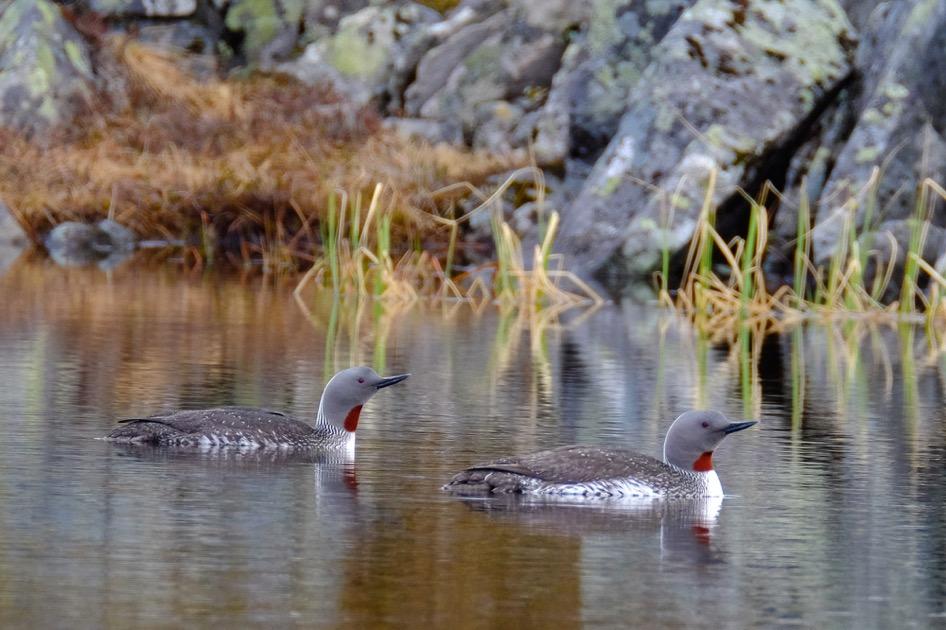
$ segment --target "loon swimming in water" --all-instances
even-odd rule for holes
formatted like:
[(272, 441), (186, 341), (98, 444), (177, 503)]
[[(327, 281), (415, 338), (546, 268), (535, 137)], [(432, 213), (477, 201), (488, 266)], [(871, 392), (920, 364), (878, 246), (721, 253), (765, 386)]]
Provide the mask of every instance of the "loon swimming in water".
[(338, 372), (326, 385), (321, 398), (314, 427), (280, 412), (248, 407), (224, 407), (195, 410), (180, 410), (143, 418), (125, 419), (104, 438), (117, 442), (177, 446), (224, 447), (298, 449), (326, 449), (353, 447), (357, 425), (362, 407), (378, 390), (405, 380), (410, 374), (382, 377), (369, 367), (355, 367)]
[(664, 442), (664, 462), (645, 455), (623, 450), (591, 446), (568, 446), (517, 457), (505, 458), (473, 466), (457, 474), (443, 489), (452, 493), (469, 496), (476, 495), (517, 493), (521, 494), (596, 497), (717, 497), (723, 495), (721, 484), (712, 464), (712, 453), (727, 435), (753, 426), (757, 421), (731, 422), (721, 413), (714, 411), (688, 411), (679, 416), (670, 427)]

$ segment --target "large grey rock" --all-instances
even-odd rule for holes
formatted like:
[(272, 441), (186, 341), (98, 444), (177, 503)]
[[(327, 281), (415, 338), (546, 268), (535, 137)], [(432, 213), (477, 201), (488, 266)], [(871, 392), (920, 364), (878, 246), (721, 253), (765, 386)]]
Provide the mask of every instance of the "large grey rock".
[(701, 0), (685, 12), (660, 43), (632, 94), (617, 132), (586, 181), (582, 191), (564, 215), (559, 246), (574, 259), (580, 271), (622, 281), (629, 276), (643, 277), (657, 267), (664, 245), (674, 253), (686, 246), (693, 235), (711, 169), (718, 173), (712, 201), (718, 205), (735, 194), (736, 186), (749, 180), (767, 156), (790, 144), (851, 70), (852, 27), (835, 0), (758, 0), (748, 10), (741, 1)]
[(167, 18), (186, 17), (194, 14), (197, 8), (197, 0), (84, 0), (80, 3), (96, 12), (106, 16), (115, 17), (156, 17)]
[(501, 100), (482, 103), (476, 109), (476, 121), (473, 132), (473, 148), (503, 154), (510, 154), (521, 145), (517, 140), (515, 129), (522, 119), (524, 114), (522, 108), (506, 101)]
[(13, 0), (0, 15), (0, 126), (15, 128), (28, 132), (41, 131), (67, 120), (88, 103), (93, 94), (94, 78), (88, 50), (84, 40), (63, 17), (59, 7), (48, 0)]
[[(859, 32), (868, 27), (871, 14), (878, 5), (887, 4), (887, 0), (839, 0), (840, 4), (845, 11), (850, 21)], [(898, 4), (902, 0), (893, 0)]]
[(494, 15), (484, 20), (466, 26), (450, 34), (443, 42), (429, 50), (422, 58), (417, 68), (415, 80), (406, 90), (404, 104), (406, 112), (410, 115), (417, 116), (421, 115), (427, 103), (439, 92), (444, 89), (452, 73), (486, 40), (494, 37), (500, 33), (508, 20), (508, 15), (504, 13)]
[(304, 26), (304, 31), (301, 44), (307, 45), (325, 36), (329, 36), (336, 31), (340, 20), (344, 17), (355, 13), (368, 6), (369, 0), (308, 0), (303, 14)]
[[(484, 116), (491, 110), (507, 117), (511, 112), (526, 112), (536, 109), (541, 103), (541, 96), (559, 67), (564, 42), (563, 35), (532, 26), (513, 9), (506, 9), (483, 20), (463, 27), (425, 54), (418, 65), (415, 79), (405, 92), (405, 108), (410, 115), (433, 119), (457, 121), (463, 129), (465, 136), (472, 139), (479, 127), (488, 123)], [(496, 121), (497, 125), (510, 128), (518, 122), (518, 118), (510, 125), (503, 121)], [(503, 149), (490, 143), (485, 148)], [(509, 105), (496, 105), (505, 100)]]
[[(195, 22), (184, 20), (160, 20), (146, 23), (136, 23), (137, 41), (164, 49), (172, 49), (209, 57), (216, 52), (219, 35), (206, 26)], [(216, 59), (206, 59), (204, 65), (216, 65)]]
[(390, 4), (368, 7), (339, 19), (335, 31), (309, 44), (300, 58), (280, 65), (279, 69), (311, 84), (328, 84), (357, 105), (363, 105), (375, 98), (384, 101), (399, 97), (407, 78), (412, 72), (429, 37), (421, 27), (439, 21), (439, 14), (423, 5), (411, 2), (398, 2)]
[[(857, 60), (863, 76), (861, 96), (851, 102), (857, 114), (855, 125), (834, 157), (834, 163), (817, 205), (817, 222), (812, 239), (816, 262), (825, 263), (838, 247), (848, 215), (853, 214), (853, 226), (858, 233), (875, 231), (880, 223), (906, 220), (915, 214), (918, 186), (926, 176), (940, 182), (946, 181), (946, 142), (943, 135), (946, 95), (943, 77), (935, 70), (946, 71), (943, 55), (946, 43), (946, 4), (934, 0), (883, 4), (875, 10)], [(935, 203), (932, 217), (934, 224), (946, 226), (946, 214), (943, 203)], [(873, 186), (867, 185), (875, 169), (879, 169), (879, 178)]]
[(519, 13), (529, 25), (553, 32), (564, 32), (569, 29), (576, 28), (588, 22), (597, 9), (598, 0), (510, 0), (509, 5), (517, 9)]
[(628, 104), (628, 94), (652, 59), (655, 48), (679, 17), (696, 0), (672, 0), (656, 3), (643, 3), (632, 0), (595, 0), (590, 17), (579, 35), (568, 47), (564, 55), (561, 68), (555, 76), (546, 102), (535, 124), (535, 155), (541, 164), (560, 164), (569, 156), (587, 160), (594, 160), (611, 139)]

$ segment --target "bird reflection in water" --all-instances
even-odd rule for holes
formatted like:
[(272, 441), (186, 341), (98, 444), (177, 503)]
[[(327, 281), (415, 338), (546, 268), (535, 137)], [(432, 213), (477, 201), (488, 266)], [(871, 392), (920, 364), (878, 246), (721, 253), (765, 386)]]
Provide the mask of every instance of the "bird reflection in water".
[(329, 451), (317, 449), (270, 449), (208, 446), (197, 448), (172, 446), (129, 444), (113, 444), (112, 448), (118, 456), (153, 462), (161, 462), (173, 459), (177, 469), (189, 464), (202, 467), (210, 466), (231, 468), (235, 470), (249, 470), (272, 471), (285, 470), (286, 465), (299, 464), (314, 464), (314, 484), (317, 491), (343, 491), (348, 494), (356, 495), (358, 487), (356, 465), (353, 453), (346, 450)]
[(658, 533), (662, 561), (712, 564), (722, 561), (721, 552), (714, 542), (714, 532), (723, 501), (723, 497), (710, 497), (670, 500), (655, 498), (625, 498), (618, 500), (583, 501), (565, 497), (533, 497), (516, 495), (485, 498), (457, 497), (470, 509), (507, 522), (515, 521), (517, 525), (532, 530), (572, 537), (634, 533), (643, 536)]

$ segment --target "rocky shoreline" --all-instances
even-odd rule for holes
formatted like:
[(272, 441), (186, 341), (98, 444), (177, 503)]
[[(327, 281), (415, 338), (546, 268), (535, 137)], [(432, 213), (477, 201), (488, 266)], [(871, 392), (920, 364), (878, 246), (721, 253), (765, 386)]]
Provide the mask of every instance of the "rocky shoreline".
[[(77, 123), (94, 95), (123, 89), (95, 59), (94, 37), (122, 33), (150, 44), (184, 50), (190, 71), (240, 75), (252, 70), (289, 75), (317, 89), (328, 86), (354, 108), (374, 108), (385, 126), (412, 137), (535, 160), (550, 175), (550, 204), (562, 214), (562, 234), (556, 245), (580, 274), (600, 279), (616, 290), (655, 271), (665, 247), (678, 254), (686, 249), (696, 225), (710, 173), (716, 173), (713, 197), (719, 229), (725, 238), (745, 231), (747, 213), (738, 191), (754, 194), (770, 180), (785, 196), (770, 208), (774, 254), (768, 263), (773, 274), (783, 273), (804, 196), (813, 208), (813, 260), (824, 264), (854, 228), (865, 249), (875, 249), (877, 262), (904, 255), (923, 179), (946, 183), (946, 5), (936, 0), (467, 0), (445, 3), (291, 0), (84, 0), (56, 3), (46, 0), (0, 0), (0, 125), (40, 139), (51, 130)], [(941, 272), (946, 266), (946, 208), (941, 200), (928, 199), (930, 224), (923, 256)], [(529, 214), (510, 205), (510, 217)]]

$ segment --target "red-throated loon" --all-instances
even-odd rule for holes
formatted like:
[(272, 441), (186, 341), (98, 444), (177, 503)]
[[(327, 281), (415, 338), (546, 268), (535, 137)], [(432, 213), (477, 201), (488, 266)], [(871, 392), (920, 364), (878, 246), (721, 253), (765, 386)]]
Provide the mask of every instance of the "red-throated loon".
[(712, 464), (712, 453), (727, 435), (753, 426), (757, 421), (731, 422), (721, 413), (714, 411), (688, 411), (679, 416), (670, 427), (664, 442), (664, 461), (629, 451), (593, 446), (568, 446), (517, 457), (505, 458), (473, 466), (457, 474), (443, 489), (460, 495), (475, 495), (517, 493), (539, 495), (564, 495), (594, 497), (714, 497), (723, 495), (721, 484)]
[(354, 367), (339, 372), (325, 385), (314, 426), (289, 417), (282, 413), (263, 409), (243, 407), (225, 407), (195, 410), (183, 410), (142, 418), (134, 418), (121, 421), (122, 425), (112, 430), (104, 439), (118, 442), (182, 446), (299, 449), (325, 449), (353, 447), (356, 430), (362, 406), (380, 389), (401, 382), (410, 374), (382, 377), (369, 367)]

